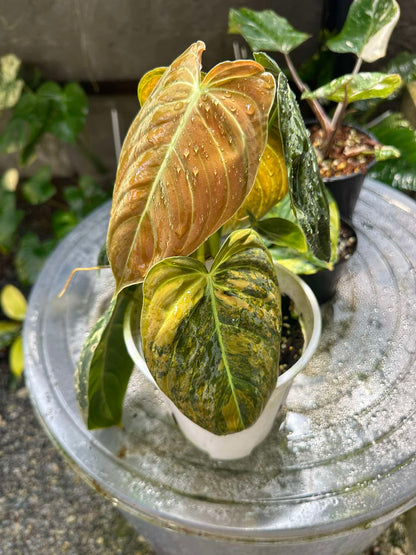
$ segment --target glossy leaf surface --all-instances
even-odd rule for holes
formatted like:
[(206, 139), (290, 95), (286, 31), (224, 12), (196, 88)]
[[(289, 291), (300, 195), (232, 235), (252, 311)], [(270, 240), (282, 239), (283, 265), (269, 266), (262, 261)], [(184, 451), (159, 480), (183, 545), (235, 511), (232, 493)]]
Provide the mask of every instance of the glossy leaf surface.
[(347, 103), (374, 98), (385, 98), (391, 95), (397, 88), (401, 86), (401, 77), (397, 74), (388, 74), (373, 72), (367, 73), (349, 74), (338, 78), (323, 86), (313, 91), (303, 93), (301, 98), (324, 98), (336, 102), (342, 102), (346, 99)]
[(328, 40), (326, 44), (331, 51), (342, 53), (353, 53), (367, 62), (373, 62), (385, 56), (388, 43), (392, 32), (400, 16), (400, 9), (398, 3), (394, 0), (354, 0), (349, 10), (346, 21), (342, 30), (338, 35)]
[(124, 341), (123, 330), (124, 314), (128, 299), (123, 293), (114, 298), (105, 312), (96, 323), (83, 346), (76, 370), (75, 377), (75, 385), (77, 400), (84, 419), (89, 429), (120, 425), (122, 416), (122, 404), (127, 386), (133, 367), (133, 362), (128, 354)]
[(308, 39), (310, 35), (300, 32), (293, 28), (286, 19), (277, 15), (273, 10), (257, 11), (246, 8), (239, 9), (231, 9), (229, 13), (229, 24), (228, 33), (233, 34), (241, 34), (248, 43), (253, 51), (261, 50), (276, 51), (283, 53), (288, 53)]
[(140, 79), (137, 90), (138, 99), (141, 107), (147, 99), (158, 83), (160, 79), (165, 72), (167, 68), (165, 67), (158, 67), (149, 71)]
[(271, 257), (258, 235), (253, 230), (239, 230), (230, 235), (219, 252), (210, 271), (199, 261), (191, 258), (177, 257), (164, 260), (150, 269), (143, 286), (144, 296), (141, 326), (143, 347), (148, 367), (161, 389), (187, 417), (206, 429), (217, 434), (226, 434), (245, 429), (256, 421), (276, 384), (279, 364), (281, 316), (279, 287)]
[(201, 80), (200, 66), (204, 43), (197, 42), (176, 59), (163, 75), (131, 126), (122, 149), (114, 191), (112, 209), (107, 241), (107, 251), (116, 281), (118, 291), (129, 285), (141, 282), (148, 269), (158, 261), (170, 256), (190, 254), (233, 215), (242, 203), (253, 185), (259, 161), (266, 144), (268, 114), (275, 95), (275, 85), (272, 75), (265, 73), (260, 65), (252, 61), (223, 62), (215, 67)]
[[(340, 218), (338, 208), (336, 202), (328, 191), (330, 219), (331, 258), (328, 263), (323, 262), (314, 256), (310, 250), (302, 251), (295, 246), (287, 245), (281, 245), (276, 242), (274, 246), (268, 247), (274, 260), (294, 273), (299, 274), (311, 274), (315, 273), (321, 269), (332, 268), (337, 259), (337, 247), (339, 235), (340, 223)], [(275, 217), (280, 215), (281, 217), (288, 218), (293, 221), (295, 218), (293, 212), (289, 213), (290, 209), (290, 202), (287, 196), (283, 201), (276, 206), (273, 212)]]
[(370, 171), (370, 175), (375, 178), (396, 188), (407, 191), (416, 191), (416, 131), (410, 123), (399, 113), (390, 113), (370, 129), (381, 143), (386, 143), (395, 147), (400, 151), (401, 157), (397, 159), (393, 159), (377, 163)]
[(309, 133), (305, 125), (294, 95), (290, 88), (287, 79), (273, 59), (263, 53), (256, 53), (254, 58), (275, 76), (278, 84), (276, 117), (271, 125), (280, 135), (282, 139), (283, 149), (288, 176), (288, 183), (291, 200), (298, 222), (304, 233), (310, 249), (314, 255), (322, 260), (329, 261), (331, 250), (330, 246), (329, 213), (326, 191), (321, 178), (315, 153), (310, 141)]
[(248, 196), (236, 214), (226, 225), (226, 229), (234, 229), (249, 225), (251, 218), (260, 219), (277, 203), (287, 194), (288, 186), (287, 173), (284, 158), (282, 143), (280, 137), (277, 133), (272, 131), (269, 134), (266, 146), (260, 162), (255, 182)]

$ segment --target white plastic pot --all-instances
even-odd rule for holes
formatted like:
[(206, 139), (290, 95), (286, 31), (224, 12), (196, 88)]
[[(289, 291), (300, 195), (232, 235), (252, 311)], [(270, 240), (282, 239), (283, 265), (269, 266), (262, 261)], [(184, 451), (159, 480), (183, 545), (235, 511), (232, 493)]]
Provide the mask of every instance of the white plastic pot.
[[(174, 416), (177, 423), (185, 437), (201, 450), (207, 452), (213, 459), (227, 460), (238, 459), (248, 456), (254, 448), (262, 442), (270, 432), (277, 414), (284, 403), (295, 378), (307, 364), (318, 347), (321, 331), (321, 317), (318, 303), (310, 287), (294, 274), (281, 266), (276, 266), (281, 292), (289, 296), (294, 303), (296, 312), (300, 318), (305, 340), (302, 356), (293, 366), (278, 378), (276, 387), (257, 421), (250, 427), (242, 431), (225, 435), (216, 435), (196, 424), (184, 415), (167, 396), (160, 391)], [(141, 372), (157, 387), (156, 383), (145, 362), (140, 342), (138, 326), (139, 316), (134, 310), (134, 305), (130, 305), (129, 309), (126, 313), (124, 332), (125, 342), (130, 355)]]

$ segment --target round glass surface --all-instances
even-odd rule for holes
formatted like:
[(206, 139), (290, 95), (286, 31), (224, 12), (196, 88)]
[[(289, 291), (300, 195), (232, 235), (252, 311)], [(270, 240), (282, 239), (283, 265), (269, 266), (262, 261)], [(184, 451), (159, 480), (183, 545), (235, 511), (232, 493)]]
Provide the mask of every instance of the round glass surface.
[(152, 384), (136, 370), (133, 374), (124, 405), (123, 427), (88, 432), (77, 409), (73, 381), (74, 369), (84, 338), (112, 295), (112, 277), (108, 270), (77, 273), (62, 299), (57, 296), (74, 267), (93, 266), (106, 235), (110, 205), (103, 206), (80, 224), (60, 245), (49, 259), (31, 295), (24, 333), (27, 382), (34, 405), (45, 428), (62, 451), (86, 480), (125, 510), (141, 518), (167, 526), (222, 536), (264, 539), (307, 536), (312, 532), (330, 533), (366, 523), (416, 503), (416, 203), (396, 191), (367, 179), (353, 218), (358, 235), (358, 251), (348, 262), (334, 299), (322, 306), (323, 330), (320, 348), (307, 367), (296, 379), (284, 411), (277, 420), (270, 435), (249, 457), (235, 461), (217, 462), (195, 448), (181, 434)]

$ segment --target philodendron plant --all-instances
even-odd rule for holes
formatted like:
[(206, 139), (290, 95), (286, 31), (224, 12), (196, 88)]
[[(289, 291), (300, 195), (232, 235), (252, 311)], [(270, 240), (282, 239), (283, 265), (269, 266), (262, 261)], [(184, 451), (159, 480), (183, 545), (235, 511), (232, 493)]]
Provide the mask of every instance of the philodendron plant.
[(138, 90), (141, 109), (132, 124), (122, 148), (115, 185), (106, 248), (115, 281), (115, 291), (111, 303), (92, 330), (82, 350), (76, 373), (76, 391), (81, 410), (89, 429), (121, 424), (123, 399), (133, 366), (123, 339), (124, 316), (132, 303), (141, 305), (140, 333), (146, 363), (158, 386), (190, 420), (218, 435), (244, 430), (256, 421), (275, 387), (278, 373), (281, 321), (280, 292), (272, 257), (258, 233), (249, 226), (259, 221), (289, 191), (296, 222), (277, 218), (274, 225), (277, 244), (304, 242), (317, 258), (327, 262), (330, 257), (328, 204), (314, 154), (296, 104), (285, 77), (271, 59), (260, 53), (255, 61), (243, 60), (220, 63), (206, 74), (201, 74), (201, 57), (206, 45), (197, 41), (168, 67), (152, 70), (141, 79)]
[[(330, 155), (337, 132), (341, 126), (348, 106), (355, 101), (377, 98), (386, 98), (400, 86), (401, 80), (399, 74), (388, 74), (377, 72), (359, 72), (362, 62), (374, 62), (385, 56), (391, 34), (400, 16), (400, 9), (396, 0), (354, 0), (351, 5), (344, 26), (338, 35), (327, 38), (325, 45), (330, 51), (337, 53), (349, 53), (355, 55), (356, 63), (351, 73), (334, 79), (313, 91), (309, 90), (308, 86), (301, 78), (292, 61), (290, 53), (311, 36), (294, 28), (288, 21), (271, 10), (259, 12), (246, 8), (229, 10), (229, 32), (240, 34), (246, 39), (253, 51), (260, 50), (275, 51), (283, 54), (290, 74), (301, 94), (301, 98), (307, 101), (322, 129), (323, 139), (316, 148), (319, 161), (325, 159)], [(362, 148), (350, 148), (349, 156), (373, 156), (381, 160), (400, 155), (396, 149), (379, 145), (372, 147), (366, 146)], [(337, 106), (331, 119), (318, 99), (336, 102)]]

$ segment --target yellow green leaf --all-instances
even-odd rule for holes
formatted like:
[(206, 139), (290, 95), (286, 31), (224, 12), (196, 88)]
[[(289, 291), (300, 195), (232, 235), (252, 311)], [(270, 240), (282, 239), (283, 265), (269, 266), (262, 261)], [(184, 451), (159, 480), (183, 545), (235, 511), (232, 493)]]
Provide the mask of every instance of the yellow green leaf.
[(1, 292), (0, 299), (1, 307), (5, 315), (13, 320), (19, 321), (23, 321), (25, 317), (27, 308), (27, 303), (25, 298), (21, 292), (14, 286), (9, 284), (9, 285), (4, 286)]
[(276, 204), (287, 194), (288, 190), (287, 170), (285, 164), (281, 140), (277, 133), (269, 132), (268, 141), (260, 162), (258, 171), (255, 182), (249, 194), (243, 204), (235, 215), (226, 225), (227, 228), (234, 229), (248, 225), (252, 216), (257, 220), (261, 219)]
[(19, 335), (14, 341), (11, 346), (9, 354), (9, 362), (11, 370), (14, 376), (18, 378), (22, 375), (24, 368), (24, 361), (23, 346), (22, 337)]
[(157, 67), (145, 73), (139, 82), (137, 90), (137, 93), (140, 105), (142, 106), (156, 86), (162, 76), (165, 72), (167, 68), (165, 67)]

